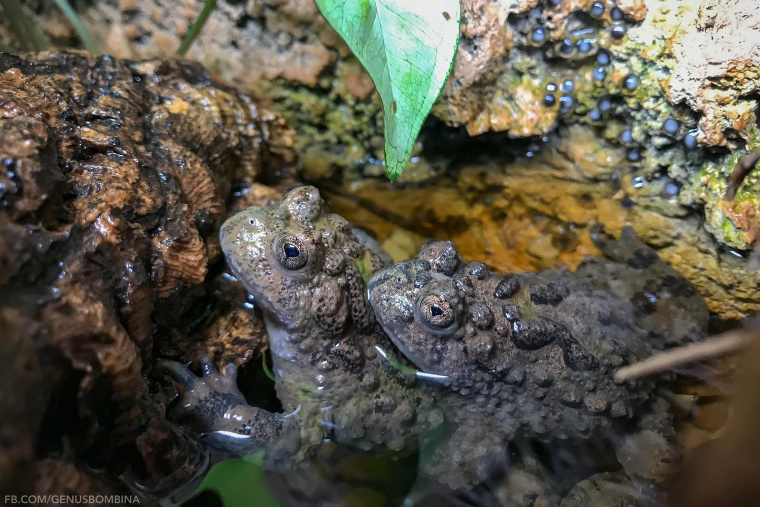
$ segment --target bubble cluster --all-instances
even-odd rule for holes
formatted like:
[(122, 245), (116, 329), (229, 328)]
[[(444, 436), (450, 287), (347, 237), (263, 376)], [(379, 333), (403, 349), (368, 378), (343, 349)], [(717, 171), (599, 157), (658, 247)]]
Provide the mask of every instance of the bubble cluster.
[[(568, 8), (561, 0), (545, 0), (542, 7), (535, 8), (536, 17), (526, 22), (521, 29), (526, 46), (542, 51), (551, 70), (540, 100), (544, 107), (555, 110), (557, 114), (568, 117), (569, 122), (579, 118), (597, 128), (610, 140), (625, 149), (625, 158), (634, 172), (656, 168), (655, 162), (643, 161), (651, 149), (658, 150), (678, 142), (687, 150), (698, 149), (697, 133), (689, 119), (681, 113), (666, 109), (663, 116), (633, 108), (631, 103), (639, 97), (632, 94), (641, 88), (644, 74), (631, 70), (632, 65), (621, 59), (616, 49), (628, 35), (629, 23), (625, 12), (614, 1), (590, 0), (582, 8), (583, 15), (575, 17), (573, 22), (563, 28), (555, 22), (549, 9), (561, 7)], [(589, 93), (602, 95), (591, 101), (586, 100)], [(671, 184), (666, 193), (675, 190), (675, 184)], [(546, 12), (546, 18), (541, 17), (542, 10)]]

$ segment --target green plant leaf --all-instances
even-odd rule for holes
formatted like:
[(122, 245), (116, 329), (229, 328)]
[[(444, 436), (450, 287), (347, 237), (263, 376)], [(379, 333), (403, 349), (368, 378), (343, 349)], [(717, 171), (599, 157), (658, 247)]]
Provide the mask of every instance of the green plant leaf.
[(45, 50), (50, 46), (46, 36), (42, 32), (26, 6), (25, 6), (18, 0), (0, 0), (0, 5), (3, 14), (9, 22), (10, 28), (14, 35), (20, 50), (37, 52)]
[(53, 0), (69, 20), (77, 33), (84, 46), (90, 53), (97, 54), (99, 53), (99, 49), (93, 37), (84, 25), (77, 13), (72, 7), (68, 0)]
[(368, 72), (373, 81), (383, 103), (385, 130), (385, 157), (387, 174), (393, 182), (399, 177), (408, 161), (421, 126), (439, 95), (451, 69), (459, 38), (460, 20), (460, 0), (315, 0), (322, 14), (343, 39)]
[(216, 0), (205, 0), (203, 8), (195, 21), (183, 38), (177, 51), (178, 55), (183, 56), (186, 54), (192, 44), (198, 36), (212, 12), (216, 7)]
[(215, 491), (221, 498), (225, 507), (247, 507), (253, 505), (260, 507), (279, 507), (280, 503), (276, 499), (269, 491), (265, 483), (263, 473), (263, 454), (257, 454), (247, 458), (240, 458), (224, 461), (215, 465), (209, 472), (197, 490), (195, 494), (208, 489)]

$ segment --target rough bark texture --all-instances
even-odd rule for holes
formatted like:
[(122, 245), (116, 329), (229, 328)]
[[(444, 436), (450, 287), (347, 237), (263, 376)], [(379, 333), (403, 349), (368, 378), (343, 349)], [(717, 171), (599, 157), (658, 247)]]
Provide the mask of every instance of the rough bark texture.
[(163, 421), (163, 408), (150, 389), (154, 356), (191, 360), (206, 352), (222, 363), (234, 357), (242, 361), (258, 355), (266, 343), (262, 324), (244, 307), (246, 294), (220, 274), (223, 268), (217, 235), (222, 219), (240, 207), (279, 198), (278, 190), (259, 184), (276, 173), (284, 186), (296, 164), (295, 135), (267, 102), (212, 83), (201, 66), (177, 61), (123, 61), (71, 52), (21, 57), (0, 55), (0, 316), (0, 356), (9, 370), (3, 375), (0, 471), (3, 492), (64, 480), (46, 475), (59, 471), (75, 481), (76, 469), (66, 461), (105, 470), (111, 479), (127, 468), (148, 489), (192, 473), (191, 461), (198, 458), (190, 442)]

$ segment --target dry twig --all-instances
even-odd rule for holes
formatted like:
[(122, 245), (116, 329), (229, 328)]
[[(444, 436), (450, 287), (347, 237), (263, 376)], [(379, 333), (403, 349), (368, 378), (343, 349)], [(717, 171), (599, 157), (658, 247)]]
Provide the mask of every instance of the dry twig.
[(705, 341), (687, 345), (662, 352), (637, 363), (622, 368), (615, 373), (615, 380), (620, 381), (629, 380), (662, 372), (679, 366), (717, 357), (742, 350), (756, 339), (757, 331), (740, 330), (725, 333), (711, 338)]

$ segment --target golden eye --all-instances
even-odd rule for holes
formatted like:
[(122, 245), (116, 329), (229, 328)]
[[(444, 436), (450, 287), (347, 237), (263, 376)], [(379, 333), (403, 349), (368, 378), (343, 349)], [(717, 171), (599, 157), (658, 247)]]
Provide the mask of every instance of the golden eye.
[(283, 236), (275, 241), (273, 248), (277, 259), (281, 266), (289, 270), (296, 270), (305, 266), (308, 261), (309, 256), (305, 244), (298, 238), (294, 236)]
[(421, 319), (428, 325), (435, 328), (442, 329), (447, 327), (453, 323), (455, 319), (455, 313), (449, 302), (437, 295), (429, 294), (422, 298), (419, 305), (419, 314)]

